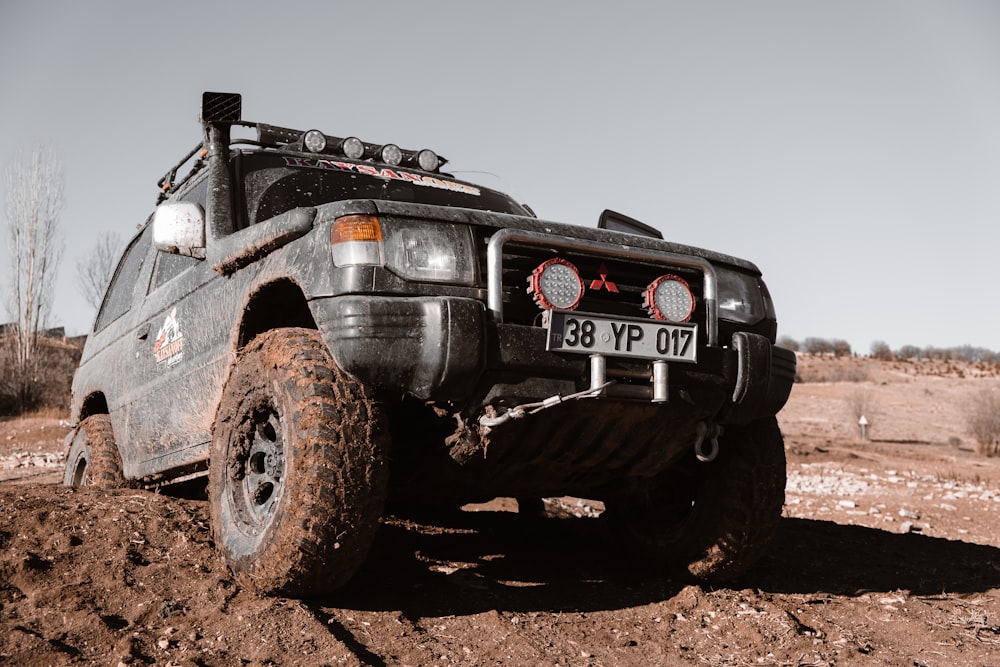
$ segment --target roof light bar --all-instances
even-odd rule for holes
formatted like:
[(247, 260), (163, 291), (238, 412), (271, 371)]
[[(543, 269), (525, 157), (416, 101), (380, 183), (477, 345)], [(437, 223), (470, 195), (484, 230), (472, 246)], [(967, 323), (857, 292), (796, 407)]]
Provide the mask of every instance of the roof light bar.
[(396, 144), (386, 144), (379, 150), (379, 158), (384, 163), (393, 166), (397, 166), (402, 162), (403, 156), (401, 149)]
[(343, 140), (340, 147), (343, 154), (347, 157), (353, 159), (360, 159), (363, 157), (365, 150), (365, 144), (359, 138), (351, 136), (353, 137), (348, 137)]
[(303, 136), (303, 146), (309, 151), (315, 153), (321, 153), (327, 148), (327, 141), (325, 136), (321, 131), (313, 129), (306, 132)]
[(416, 159), (418, 167), (422, 170), (432, 172), (437, 170), (441, 164), (441, 161), (438, 155), (433, 151), (429, 149), (423, 149), (417, 153)]

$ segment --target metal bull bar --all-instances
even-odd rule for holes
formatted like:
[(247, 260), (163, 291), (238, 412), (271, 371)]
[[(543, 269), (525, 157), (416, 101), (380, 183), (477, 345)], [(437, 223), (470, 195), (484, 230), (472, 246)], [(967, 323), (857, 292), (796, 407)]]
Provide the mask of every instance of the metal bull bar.
[[(507, 243), (516, 243), (576, 251), (598, 256), (644, 261), (701, 270), (703, 277), (703, 298), (705, 305), (707, 346), (718, 347), (718, 313), (717, 280), (714, 267), (704, 258), (618, 244), (571, 238), (552, 234), (507, 228), (500, 230), (491, 237), (487, 249), (487, 282), (488, 288), (487, 303), (495, 322), (503, 322), (503, 250)], [(668, 367), (665, 361), (653, 361), (653, 402), (667, 401)], [(592, 355), (590, 361), (590, 395), (597, 395), (607, 386), (605, 373), (606, 365), (603, 355)]]
[(718, 310), (716, 273), (712, 264), (703, 258), (631, 246), (579, 239), (546, 233), (506, 228), (496, 232), (489, 240), (487, 251), (487, 284), (488, 288), (487, 303), (495, 322), (503, 322), (503, 294), (502, 290), (503, 250), (507, 243), (517, 243), (583, 252), (591, 255), (644, 261), (697, 269), (703, 272), (703, 299), (705, 303), (707, 346), (718, 347)]

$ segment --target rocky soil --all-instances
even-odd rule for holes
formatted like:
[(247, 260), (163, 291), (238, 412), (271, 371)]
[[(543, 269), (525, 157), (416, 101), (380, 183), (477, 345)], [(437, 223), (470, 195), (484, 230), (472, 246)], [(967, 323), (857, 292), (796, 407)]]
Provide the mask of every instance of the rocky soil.
[[(237, 586), (212, 546), (205, 502), (135, 491), (70, 490), (60, 486), (64, 432), (56, 416), (6, 421), (0, 434), (0, 665), (441, 665), (464, 664), (597, 665), (703, 664), (710, 665), (1000, 665), (1000, 460), (979, 456), (963, 425), (971, 396), (1000, 388), (994, 369), (952, 364), (801, 358), (802, 379), (780, 417), (790, 464), (785, 517), (763, 561), (734, 586), (716, 589), (673, 579), (626, 561), (599, 519), (600, 506), (575, 499), (548, 499), (547, 518), (518, 516), (513, 501), (503, 499), (429, 522), (387, 516), (368, 563), (349, 586), (328, 599), (304, 601), (260, 597)], [(858, 413), (869, 422), (862, 442)]]

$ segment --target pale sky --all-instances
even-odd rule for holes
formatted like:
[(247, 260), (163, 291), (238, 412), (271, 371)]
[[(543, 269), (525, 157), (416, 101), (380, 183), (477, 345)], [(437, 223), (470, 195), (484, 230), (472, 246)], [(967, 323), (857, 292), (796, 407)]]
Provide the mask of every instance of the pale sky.
[[(241, 92), (245, 119), (437, 151), (449, 158), (449, 172), (506, 191), (547, 219), (593, 227), (602, 209), (611, 208), (654, 225), (670, 240), (745, 257), (760, 266), (778, 307), (779, 335), (846, 339), (863, 354), (875, 340), (901, 345), (948, 347), (967, 344), (1000, 350), (996, 260), (1000, 250), (1000, 3), (989, 0), (895, 0), (639, 2), (270, 2), (190, 2), (0, 0), (0, 168), (39, 142), (53, 147), (65, 165), (66, 203), (61, 222), (67, 244), (50, 323), (85, 334), (94, 316), (77, 291), (76, 263), (103, 230), (130, 236), (153, 210), (157, 178), (199, 141), (198, 112), (202, 90)], [(0, 242), (3, 290), (9, 285), (6, 245)]]

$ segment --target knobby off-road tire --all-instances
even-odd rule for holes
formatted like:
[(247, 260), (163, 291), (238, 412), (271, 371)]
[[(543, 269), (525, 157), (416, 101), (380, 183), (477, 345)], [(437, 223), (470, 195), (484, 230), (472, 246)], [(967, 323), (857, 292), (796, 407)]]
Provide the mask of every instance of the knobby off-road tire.
[(387, 491), (388, 432), (382, 412), (358, 382), (338, 369), (317, 332), (305, 329), (279, 329), (259, 335), (242, 351), (226, 384), (213, 428), (209, 480), (210, 513), (216, 542), (239, 581), (262, 593), (304, 597), (326, 594), (347, 582), (365, 560), (377, 530)]
[(94, 414), (81, 421), (78, 425), (68, 450), (64, 478), (64, 484), (68, 486), (91, 486), (107, 488), (119, 488), (126, 485), (120, 453), (116, 445), (110, 417), (105, 414)]
[(757, 420), (746, 427), (729, 426), (720, 440), (719, 456), (709, 464), (693, 460), (681, 470), (665, 475), (643, 494), (619, 498), (607, 504), (607, 517), (640, 552), (675, 572), (687, 572), (704, 581), (718, 583), (729, 581), (739, 576), (760, 557), (767, 546), (781, 517), (786, 480), (785, 455), (782, 437), (775, 417)]

